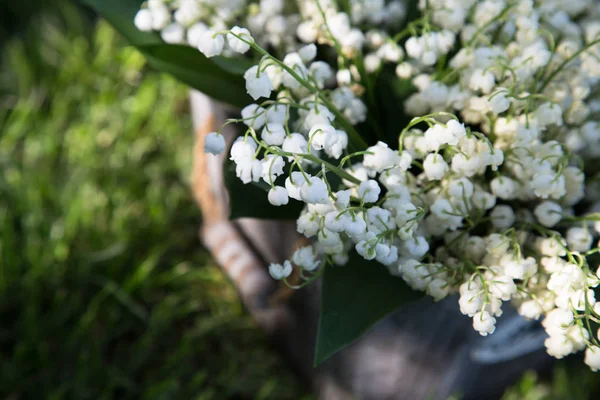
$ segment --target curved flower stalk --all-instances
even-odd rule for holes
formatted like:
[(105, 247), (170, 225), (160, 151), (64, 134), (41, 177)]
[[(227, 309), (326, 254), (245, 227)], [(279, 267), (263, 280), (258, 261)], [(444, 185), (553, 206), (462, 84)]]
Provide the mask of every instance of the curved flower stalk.
[[(598, 85), (600, 78), (600, 4), (591, 0), (575, 0), (568, 3), (500, 0), (466, 1), (442, 0), (419, 1), (420, 16), (402, 27), (393, 23), (406, 13), (401, 2), (370, 2), (350, 1), (346, 10), (324, 1), (296, 1), (297, 7), (271, 7), (294, 21), (294, 34), (267, 37), (248, 20), (244, 29), (230, 23), (244, 23), (243, 8), (260, 10), (278, 1), (229, 2), (239, 7), (217, 22), (199, 14), (193, 23), (214, 22), (197, 41), (188, 41), (206, 55), (250, 51), (259, 61), (245, 73), (247, 91), (257, 103), (245, 106), (240, 119), (226, 122), (245, 124), (245, 131), (230, 150), (237, 176), (245, 183), (262, 182), (270, 188), (266, 196), (275, 207), (301, 200), (306, 206), (297, 221), (297, 230), (314, 243), (297, 251), (290, 260), (269, 266), (270, 275), (289, 284), (288, 277), (297, 268), (305, 286), (327, 269), (345, 265), (353, 250), (366, 260), (375, 260), (412, 286), (437, 300), (458, 292), (461, 312), (472, 318), (474, 329), (484, 336), (493, 333), (504, 302), (511, 301), (525, 318), (543, 319), (548, 353), (559, 358), (584, 349), (589, 368), (600, 371), (600, 306), (594, 290), (600, 282), (597, 258), (600, 227), (600, 192), (599, 177), (600, 139)], [(358, 124), (381, 114), (372, 101), (374, 80), (386, 68), (394, 67), (398, 80), (409, 81), (417, 90), (396, 107), (414, 117), (398, 132), (385, 132), (393, 141), (362, 135)], [(185, 2), (169, 3), (150, 1), (135, 19), (142, 28), (166, 30), (143, 20), (157, 3), (176, 16)], [(207, 138), (207, 152), (221, 152), (224, 147), (217, 131)]]

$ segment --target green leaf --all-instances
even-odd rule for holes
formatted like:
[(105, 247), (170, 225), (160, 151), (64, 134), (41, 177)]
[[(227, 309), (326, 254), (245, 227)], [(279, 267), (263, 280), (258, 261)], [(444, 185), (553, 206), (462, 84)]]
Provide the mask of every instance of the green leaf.
[(320, 315), (314, 362), (315, 366), (323, 362), (331, 356), (356, 340), (377, 322), (405, 303), (421, 298), (422, 294), (414, 291), (400, 278), (391, 276), (388, 270), (382, 265), (374, 261), (367, 261), (353, 253), (348, 263), (344, 266), (328, 266), (324, 272), (322, 287)]
[(398, 145), (398, 138), (401, 131), (410, 121), (413, 118), (405, 113), (403, 105), (407, 98), (414, 93), (416, 89), (409, 80), (401, 79), (397, 78), (393, 69), (387, 68), (382, 71), (377, 80), (375, 88), (379, 111), (382, 116), (378, 122), (384, 126), (385, 138), (387, 143), (396, 148)]
[(237, 177), (235, 171), (235, 164), (227, 158), (224, 165), (225, 180), (225, 184), (229, 193), (231, 215), (230, 213), (230, 219), (234, 219), (248, 217), (253, 218), (279, 220), (296, 220), (303, 208), (304, 203), (298, 201), (290, 198), (288, 205), (282, 206), (273, 206), (268, 202), (267, 195), (270, 186), (263, 182), (244, 184)]
[(242, 74), (252, 65), (251, 61), (243, 58), (231, 59), (224, 57), (214, 57), (209, 59), (196, 49), (188, 46), (174, 45), (165, 44), (157, 33), (140, 32), (133, 23), (135, 15), (139, 9), (142, 1), (138, 0), (80, 0), (85, 4), (90, 5), (146, 56), (150, 65), (158, 70), (169, 73), (179, 80), (217, 100), (236, 106), (241, 107), (253, 102), (247, 94)]
[(169, 73), (179, 80), (217, 100), (240, 107), (245, 106), (253, 101), (246, 93), (244, 79), (240, 76), (227, 71), (219, 67), (212, 61), (204, 56), (196, 49), (187, 46), (163, 44), (159, 45), (146, 45), (138, 47), (154, 68)]
[(243, 76), (246, 71), (255, 64), (252, 60), (245, 58), (230, 58), (218, 56), (210, 58), (210, 60), (223, 70), (235, 75)]
[(81, 2), (93, 8), (130, 42), (135, 46), (155, 44), (161, 44), (162, 40), (158, 34), (153, 32), (142, 32), (137, 29), (133, 22), (136, 14), (140, 8), (143, 0), (81, 0)]

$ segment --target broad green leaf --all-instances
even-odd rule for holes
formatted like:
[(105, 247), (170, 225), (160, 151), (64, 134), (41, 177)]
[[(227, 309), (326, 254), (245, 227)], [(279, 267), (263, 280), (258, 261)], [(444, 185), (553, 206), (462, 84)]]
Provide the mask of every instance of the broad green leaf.
[(230, 58), (218, 56), (210, 58), (210, 60), (223, 70), (235, 75), (243, 76), (246, 71), (255, 64), (252, 60), (245, 58)]
[(162, 41), (157, 33), (142, 32), (137, 29), (133, 23), (134, 18), (143, 1), (141, 0), (81, 0), (81, 2), (93, 8), (130, 42), (135, 46), (143, 45), (158, 44), (162, 43)]
[(235, 165), (231, 160), (226, 160), (224, 167), (225, 177), (225, 183), (229, 194), (231, 215), (230, 213), (230, 219), (234, 219), (247, 217), (263, 219), (286, 220), (293, 220), (297, 219), (303, 207), (304, 203), (290, 198), (288, 205), (282, 206), (274, 206), (269, 203), (267, 197), (267, 193), (270, 188), (265, 182), (244, 184), (237, 177), (235, 173)]
[(135, 15), (139, 9), (142, 2), (138, 0), (80, 0), (85, 4), (92, 7), (112, 25), (129, 41), (143, 53), (154, 68), (169, 73), (179, 80), (217, 100), (240, 107), (248, 104), (252, 101), (245, 91), (245, 83), (241, 75), (253, 64), (250, 60), (242, 59), (229, 59), (225, 57), (216, 57), (208, 59), (198, 50), (188, 46), (164, 44), (157, 33), (148, 33), (139, 31), (133, 23)]
[(345, 266), (330, 266), (325, 269), (322, 281), (322, 288), (319, 325), (318, 329), (314, 364), (318, 365), (342, 349), (356, 340), (377, 322), (395, 310), (403, 304), (418, 299), (421, 294), (411, 290), (401, 278), (393, 277), (384, 266), (374, 261), (367, 261), (354, 253)]
[(406, 114), (404, 110), (404, 103), (408, 97), (416, 91), (416, 89), (409, 80), (401, 79), (397, 77), (392, 69), (384, 69), (379, 76), (375, 87), (377, 102), (379, 106), (379, 113), (381, 117), (378, 123), (384, 127), (386, 142), (395, 148), (398, 146), (398, 138), (401, 131), (410, 121), (412, 117)]
[(162, 44), (160, 45), (146, 45), (138, 47), (154, 68), (169, 73), (179, 80), (217, 100), (241, 107), (252, 102), (251, 98), (247, 95), (243, 78), (219, 67), (209, 59), (204, 56), (196, 49), (187, 46)]

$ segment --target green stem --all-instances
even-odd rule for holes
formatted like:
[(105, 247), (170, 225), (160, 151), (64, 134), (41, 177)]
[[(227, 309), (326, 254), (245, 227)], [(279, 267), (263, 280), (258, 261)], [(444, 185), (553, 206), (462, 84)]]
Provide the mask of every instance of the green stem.
[(437, 113), (428, 114), (421, 117), (416, 117), (412, 119), (409, 123), (401, 132), (399, 139), (399, 148), (398, 152), (400, 155), (403, 150), (403, 141), (406, 134), (412, 127), (422, 122), (424, 122), (436, 116), (442, 115), (443, 116), (449, 116), (458, 121), (458, 118), (454, 114), (445, 112), (435, 112)]
[(544, 82), (538, 92), (538, 93), (542, 93), (547, 86), (562, 69), (569, 63), (593, 46), (600, 43), (600, 39), (596, 39), (586, 46), (581, 49), (565, 60), (560, 64)]
[(467, 44), (467, 47), (471, 47), (475, 42), (479, 35), (483, 32), (489, 27), (496, 22), (502, 19), (508, 12), (512, 8), (517, 4), (515, 3), (511, 4), (509, 4), (502, 12), (482, 26), (477, 30), (471, 39)]
[(361, 181), (344, 170), (334, 165), (311, 154), (300, 154), (300, 156), (310, 161), (326, 166), (330, 170), (342, 178), (347, 180), (358, 185), (362, 182)]
[(327, 265), (324, 263), (323, 267), (318, 271), (311, 277), (300, 285), (293, 285), (288, 282), (286, 277), (282, 280), (286, 286), (292, 289), (300, 289), (308, 285), (320, 277), (324, 272)]

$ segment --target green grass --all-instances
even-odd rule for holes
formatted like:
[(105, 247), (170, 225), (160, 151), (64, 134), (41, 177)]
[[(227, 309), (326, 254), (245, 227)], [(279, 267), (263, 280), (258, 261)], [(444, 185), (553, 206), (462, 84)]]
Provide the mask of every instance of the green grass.
[[(36, 19), (33, 31), (9, 42), (3, 49), (0, 90), (0, 398), (19, 399), (238, 399), (298, 399), (304, 391), (271, 348), (240, 303), (233, 287), (201, 247), (197, 235), (201, 216), (187, 185), (191, 161), (192, 129), (187, 109), (187, 89), (172, 79), (148, 70), (141, 54), (125, 46), (115, 32), (103, 22), (93, 31), (74, 17), (78, 12), (66, 4), (60, 14)], [(65, 9), (77, 27), (65, 29)]]
[(588, 367), (584, 365), (581, 359), (577, 357), (572, 357), (567, 360), (562, 360), (558, 362), (550, 377), (547, 376), (542, 379), (533, 371), (526, 372), (517, 384), (507, 390), (501, 400), (590, 400), (600, 398), (600, 381), (597, 373), (592, 372)]

